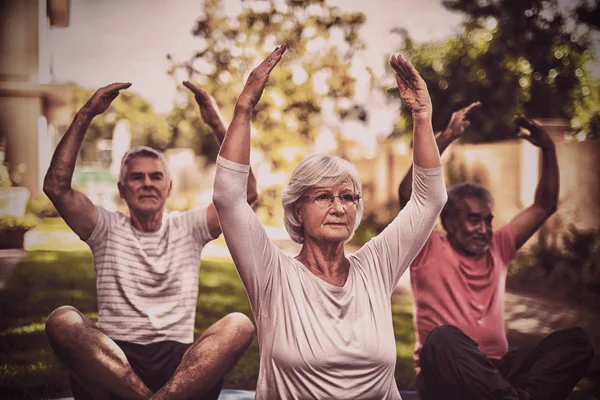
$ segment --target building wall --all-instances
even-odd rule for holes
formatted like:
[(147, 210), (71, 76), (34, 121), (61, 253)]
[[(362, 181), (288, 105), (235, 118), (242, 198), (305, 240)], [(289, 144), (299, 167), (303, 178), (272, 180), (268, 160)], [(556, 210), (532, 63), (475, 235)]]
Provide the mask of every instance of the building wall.
[[(444, 155), (444, 172), (447, 186), (466, 180), (479, 182), (489, 188), (495, 199), (494, 213), (495, 217), (494, 226), (498, 227), (507, 222), (522, 209), (532, 204), (540, 174), (541, 161), (539, 149), (524, 140), (509, 140), (503, 142), (484, 144), (453, 144)], [(564, 130), (552, 133), (556, 146), (560, 177), (559, 210), (547, 223), (548, 226), (561, 227), (572, 224), (581, 229), (600, 228), (600, 144), (600, 139), (590, 140), (582, 142), (567, 142), (563, 140)], [(384, 223), (391, 220), (398, 211), (397, 187), (413, 161), (409, 151), (398, 151), (398, 140), (382, 143), (378, 157), (365, 160), (355, 160), (365, 187), (372, 188), (368, 198), (365, 193), (365, 214), (374, 214), (379, 222)]]
[(16, 185), (27, 187), (34, 196), (41, 191), (41, 184), (38, 176), (39, 166), (38, 148), (38, 131), (39, 119), (42, 114), (41, 98), (35, 97), (9, 97), (1, 96), (0, 101), (0, 130), (2, 137), (8, 138), (6, 152), (12, 177), (17, 177)]
[(563, 143), (557, 146), (558, 161), (561, 175), (560, 179), (561, 191), (560, 189), (559, 209), (554, 219), (560, 218), (563, 223), (572, 223), (580, 229), (600, 228), (600, 139), (590, 140), (590, 141), (571, 143)]
[(50, 84), (50, 56), (47, 44), (48, 31), (53, 26), (68, 26), (68, 0), (1, 0), (0, 5), (0, 23), (2, 28), (0, 39), (0, 134), (6, 145), (6, 158), (11, 176), (16, 178), (15, 183), (28, 189), (33, 197), (42, 197), (42, 181), (48, 166), (54, 143), (53, 136), (56, 132), (54, 127), (64, 122), (70, 96), (68, 89), (64, 86)]
[(38, 46), (39, 40), (39, 0), (2, 0), (0, 4), (0, 20), (3, 31), (0, 37), (0, 76), (3, 81), (37, 82), (39, 74), (39, 50)]

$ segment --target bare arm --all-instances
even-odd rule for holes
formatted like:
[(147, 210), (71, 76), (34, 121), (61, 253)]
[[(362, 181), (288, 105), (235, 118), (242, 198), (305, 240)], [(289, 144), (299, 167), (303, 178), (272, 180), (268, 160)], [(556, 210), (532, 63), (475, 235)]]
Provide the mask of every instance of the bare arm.
[(250, 123), (252, 114), (255, 106), (259, 101), (271, 71), (279, 61), (286, 49), (285, 45), (278, 47), (257, 67), (251, 72), (240, 95), (237, 100), (232, 121), (222, 145), (219, 153), (221, 157), (242, 164), (249, 165), (250, 153)]
[[(183, 85), (191, 91), (194, 95), (195, 100), (198, 105), (203, 121), (209, 126), (219, 145), (222, 145), (224, 139), (227, 131), (227, 124), (218, 107), (213, 97), (204, 90), (194, 85), (188, 81), (184, 81)], [(214, 204), (210, 203), (207, 212), (207, 220), (209, 231), (214, 238), (221, 233), (221, 228)], [(247, 185), (247, 203), (252, 204), (258, 199), (258, 191), (257, 182), (252, 170), (250, 168)]]
[(542, 153), (542, 160), (541, 175), (536, 190), (534, 202), (533, 204), (520, 212), (510, 221), (514, 231), (516, 248), (519, 249), (542, 225), (557, 209), (559, 190), (559, 174), (555, 146), (552, 140), (546, 131), (539, 125), (524, 115), (515, 116), (515, 121), (517, 125), (530, 131), (529, 136), (521, 131), (518, 136), (530, 142), (541, 149)]
[[(480, 102), (474, 102), (469, 105), (453, 113), (446, 129), (436, 137), (436, 143), (441, 155), (445, 151), (450, 144), (462, 136), (463, 132), (470, 125), (470, 121), (467, 118), (467, 114), (471, 109), (480, 105)], [(399, 185), (398, 192), (401, 210), (409, 200), (412, 192), (412, 183), (413, 171), (412, 164), (407, 173)]]
[(400, 56), (391, 56), (390, 63), (396, 72), (396, 81), (398, 85), (400, 97), (402, 101), (411, 111), (413, 120), (413, 130), (414, 140), (413, 153), (414, 163), (420, 167), (428, 169), (438, 167), (441, 165), (440, 155), (436, 144), (431, 123), (432, 113), (432, 106), (430, 97), (426, 85), (424, 81), (411, 63), (405, 60)]
[(60, 141), (53, 155), (51, 163), (44, 180), (44, 191), (70, 228), (84, 241), (89, 238), (98, 220), (97, 210), (86, 195), (70, 187), (75, 167), (77, 156), (79, 152), (85, 135), (93, 118), (97, 115), (103, 113), (117, 96), (121, 90), (129, 87), (131, 83), (114, 83), (96, 91), (81, 109), (77, 113), (72, 123)]

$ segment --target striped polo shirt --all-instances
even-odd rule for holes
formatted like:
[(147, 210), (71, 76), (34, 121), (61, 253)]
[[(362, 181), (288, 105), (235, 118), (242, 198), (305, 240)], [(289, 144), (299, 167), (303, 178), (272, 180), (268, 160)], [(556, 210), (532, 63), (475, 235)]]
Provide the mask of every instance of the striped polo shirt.
[(98, 221), (87, 242), (93, 253), (99, 313), (98, 322), (100, 329), (113, 339), (142, 344), (171, 340), (186, 343), (193, 342), (195, 316), (198, 293), (198, 277), (201, 252), (205, 244), (212, 239), (206, 220), (207, 205), (181, 213), (173, 212), (164, 214), (160, 230), (156, 232), (140, 232), (131, 225), (129, 217), (120, 212), (110, 212), (98, 206)]

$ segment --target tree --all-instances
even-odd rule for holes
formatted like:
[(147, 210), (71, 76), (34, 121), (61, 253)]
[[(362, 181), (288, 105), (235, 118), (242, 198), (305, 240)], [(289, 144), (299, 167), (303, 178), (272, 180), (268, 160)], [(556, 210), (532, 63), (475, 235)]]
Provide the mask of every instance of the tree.
[[(515, 129), (511, 118), (518, 113), (526, 113), (534, 118), (555, 117), (569, 119), (572, 129), (584, 132), (589, 138), (599, 133), (594, 121), (600, 109), (598, 104), (599, 86), (585, 66), (595, 58), (588, 36), (574, 27), (572, 18), (559, 8), (556, 0), (498, 0), (493, 2), (480, 0), (448, 0), (443, 3), (448, 9), (467, 14), (462, 33), (449, 40), (435, 43), (416, 44), (404, 30), (396, 30), (403, 38), (404, 50), (428, 83), (434, 105), (434, 129), (442, 130), (453, 111), (479, 99), (482, 103), (481, 111), (472, 116), (473, 129), (465, 133), (464, 140), (472, 142), (501, 140), (515, 135)], [(397, 131), (406, 127), (399, 124)]]
[[(155, 113), (149, 103), (134, 92), (126, 89), (112, 102), (107, 112), (97, 116), (93, 119), (84, 140), (81, 155), (82, 160), (95, 160), (95, 152), (90, 149), (95, 148), (95, 144), (98, 139), (112, 139), (115, 126), (121, 120), (125, 119), (129, 121), (132, 145), (147, 145), (162, 150), (168, 148), (171, 140), (171, 134), (164, 116)], [(73, 107), (76, 111), (81, 108), (92, 95), (96, 89), (86, 89), (70, 83), (73, 93)]]
[[(351, 57), (364, 46), (358, 37), (358, 30), (365, 20), (362, 13), (342, 13), (339, 9), (327, 5), (325, 0), (240, 1), (236, 11), (226, 10), (221, 0), (206, 0), (201, 14), (192, 33), (199, 39), (198, 49), (187, 61), (177, 62), (168, 56), (172, 63), (171, 74), (180, 80), (182, 72), (191, 81), (200, 85), (214, 97), (226, 116), (230, 118), (236, 100), (242, 88), (246, 76), (261, 60), (279, 44), (286, 44), (288, 49), (282, 61), (271, 75), (268, 86), (258, 106), (252, 123), (255, 131), (252, 144), (275, 169), (290, 170), (305, 155), (297, 149), (312, 145), (317, 134), (321, 119), (321, 104), (326, 98), (335, 100), (340, 117), (352, 115), (357, 106), (353, 100), (355, 79), (350, 72)], [(209, 131), (204, 126), (191, 96), (187, 95), (184, 104), (173, 111), (169, 118), (169, 122), (179, 140), (197, 138), (199, 143), (195, 147), (200, 153), (216, 158), (217, 147), (205, 141)]]

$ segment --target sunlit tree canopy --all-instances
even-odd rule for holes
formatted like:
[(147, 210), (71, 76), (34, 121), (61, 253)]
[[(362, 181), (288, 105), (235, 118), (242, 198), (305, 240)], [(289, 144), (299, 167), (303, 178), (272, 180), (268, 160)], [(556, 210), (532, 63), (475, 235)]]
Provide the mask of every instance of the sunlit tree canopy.
[[(518, 113), (525, 113), (535, 118), (563, 118), (569, 121), (574, 133), (582, 133), (588, 137), (598, 136), (600, 115), (599, 82), (591, 77), (588, 65), (595, 57), (589, 37), (589, 29), (581, 29), (575, 22), (573, 9), (566, 9), (553, 0), (493, 1), (463, 0), (448, 0), (443, 3), (448, 9), (465, 14), (466, 18), (461, 32), (451, 39), (434, 43), (416, 43), (405, 30), (397, 29), (403, 40), (402, 51), (411, 59), (426, 81), (434, 103), (434, 129), (443, 129), (453, 111), (473, 101), (481, 101), (482, 107), (471, 116), (473, 128), (465, 133), (464, 140), (474, 142), (499, 140), (516, 136), (512, 117)], [(411, 122), (405, 118), (397, 126), (395, 134), (405, 132)]]
[[(87, 159), (90, 148), (94, 146), (98, 139), (112, 139), (115, 126), (119, 121), (124, 119), (129, 122), (132, 145), (148, 145), (163, 151), (170, 146), (171, 138), (171, 133), (165, 117), (154, 112), (151, 105), (132, 90), (123, 90), (111, 104), (106, 113), (95, 116), (86, 134), (81, 156), (83, 160)], [(72, 84), (73, 100), (73, 107), (76, 111), (81, 108), (97, 89), (90, 89), (82, 88)], [(89, 156), (93, 159), (95, 156), (92, 152)]]
[[(326, 4), (325, 0), (297, 1), (230, 1), (210, 0), (203, 3), (203, 9), (192, 32), (198, 41), (197, 49), (187, 61), (173, 60), (170, 72), (177, 80), (188, 79), (202, 87), (214, 96), (227, 119), (231, 118), (234, 104), (250, 71), (280, 44), (286, 44), (288, 49), (282, 60), (272, 73), (262, 98), (256, 108), (252, 124), (254, 132), (252, 145), (277, 169), (289, 169), (306, 155), (303, 150), (313, 144), (321, 123), (321, 105), (326, 98), (332, 100), (340, 117), (366, 118), (365, 113), (355, 112), (357, 106), (354, 96), (355, 78), (350, 70), (353, 57), (364, 45), (357, 34), (364, 21), (364, 15), (360, 13), (347, 13)], [(214, 159), (218, 150), (213, 138), (208, 139), (208, 128), (203, 125), (192, 96), (182, 93), (182, 102), (169, 118), (169, 123), (178, 137), (175, 143), (196, 143), (195, 150)]]

